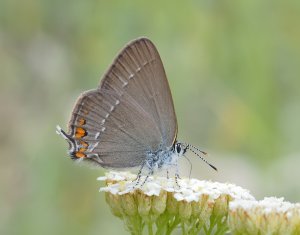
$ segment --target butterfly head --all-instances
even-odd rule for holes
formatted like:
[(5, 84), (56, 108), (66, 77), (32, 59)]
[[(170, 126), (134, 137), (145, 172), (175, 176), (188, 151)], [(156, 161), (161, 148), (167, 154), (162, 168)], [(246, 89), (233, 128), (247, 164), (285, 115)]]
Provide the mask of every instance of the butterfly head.
[(174, 148), (173, 151), (180, 157), (184, 155), (188, 149), (188, 145), (183, 145), (185, 144), (176, 141), (173, 148)]

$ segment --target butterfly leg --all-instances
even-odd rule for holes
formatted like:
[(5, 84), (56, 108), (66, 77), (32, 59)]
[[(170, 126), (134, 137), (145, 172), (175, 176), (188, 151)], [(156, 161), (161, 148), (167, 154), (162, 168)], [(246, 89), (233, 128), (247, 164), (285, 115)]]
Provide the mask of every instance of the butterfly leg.
[(135, 180), (133, 180), (133, 183), (135, 181), (135, 186), (134, 184), (133, 189), (134, 189), (139, 185), (141, 176), (141, 172), (139, 172)]
[(136, 180), (135, 178), (132, 182), (136, 181), (134, 182), (136, 182), (133, 188), (134, 189), (135, 188), (139, 185), (142, 173), (142, 171), (145, 165), (145, 163), (143, 163), (137, 175)]
[(166, 174), (167, 172), (167, 179), (169, 179), (169, 171), (167, 170)]
[(142, 184), (141, 183), (141, 187), (146, 183), (149, 177), (149, 176), (153, 175), (154, 171), (154, 166), (155, 164), (152, 160), (152, 158), (149, 162), (149, 160), (145, 162), (148, 172)]
[(181, 178), (179, 175), (178, 162), (176, 162), (176, 167), (175, 180), (176, 184), (178, 187), (179, 189), (180, 187), (180, 186), (178, 182), (178, 179), (182, 179)]
[(141, 187), (146, 183), (149, 177), (149, 176), (153, 174), (153, 171), (152, 168), (146, 176), (145, 179), (141, 185)]

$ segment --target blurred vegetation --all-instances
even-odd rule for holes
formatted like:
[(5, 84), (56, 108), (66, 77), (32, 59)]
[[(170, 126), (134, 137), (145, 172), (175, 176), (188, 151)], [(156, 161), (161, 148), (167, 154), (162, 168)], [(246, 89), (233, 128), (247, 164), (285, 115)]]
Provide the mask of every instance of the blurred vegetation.
[(104, 171), (75, 166), (67, 157), (65, 142), (55, 134), (55, 125), (67, 123), (74, 101), (82, 91), (96, 87), (100, 78), (119, 50), (129, 41), (140, 36), (148, 36), (157, 46), (164, 63), (172, 91), (179, 123), (179, 138), (202, 147), (211, 153), (209, 158), (221, 171), (217, 174), (213, 173), (197, 159), (193, 163), (193, 174), (199, 178), (208, 178), (240, 184), (251, 189), (254, 196), (283, 196), (292, 201), (300, 200), (299, 174), (300, 152), (300, 91), (300, 26), (300, 2), (296, 0), (250, 1), (227, 0), (159, 1), (63, 1), (31, 0), (25, 1), (5, 0), (0, 2), (0, 95), (2, 102), (0, 114), (1, 161), (0, 170), (0, 234), (124, 234), (121, 222), (114, 219), (105, 203), (104, 195), (97, 192), (99, 185), (95, 179)]

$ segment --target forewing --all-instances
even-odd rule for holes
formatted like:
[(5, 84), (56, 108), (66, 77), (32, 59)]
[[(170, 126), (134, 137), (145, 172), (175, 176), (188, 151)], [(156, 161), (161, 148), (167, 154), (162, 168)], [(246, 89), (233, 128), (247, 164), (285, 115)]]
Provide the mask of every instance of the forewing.
[[(174, 143), (177, 133), (177, 122), (172, 98), (171, 93), (164, 69), (161, 59), (157, 50), (153, 43), (148, 38), (140, 38), (128, 44), (119, 54), (105, 75), (101, 82), (99, 87), (100, 91), (107, 90), (115, 92), (121, 96), (129, 97), (137, 103), (153, 120), (156, 124), (160, 132), (162, 139), (157, 139), (161, 147), (169, 147)], [(144, 140), (146, 144), (150, 140)]]

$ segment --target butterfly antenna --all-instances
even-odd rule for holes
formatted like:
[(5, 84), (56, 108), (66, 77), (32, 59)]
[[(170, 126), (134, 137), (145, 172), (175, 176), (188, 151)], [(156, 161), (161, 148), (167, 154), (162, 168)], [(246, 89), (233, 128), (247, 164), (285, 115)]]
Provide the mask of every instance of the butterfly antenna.
[(204, 158), (200, 155), (194, 150), (190, 148), (188, 149), (191, 151), (196, 155), (207, 164), (216, 171), (217, 171), (217, 168), (211, 164)]
[(190, 147), (191, 147), (195, 150), (196, 150), (204, 155), (208, 155), (208, 153), (202, 150), (201, 150), (198, 148), (190, 144), (185, 144)]

